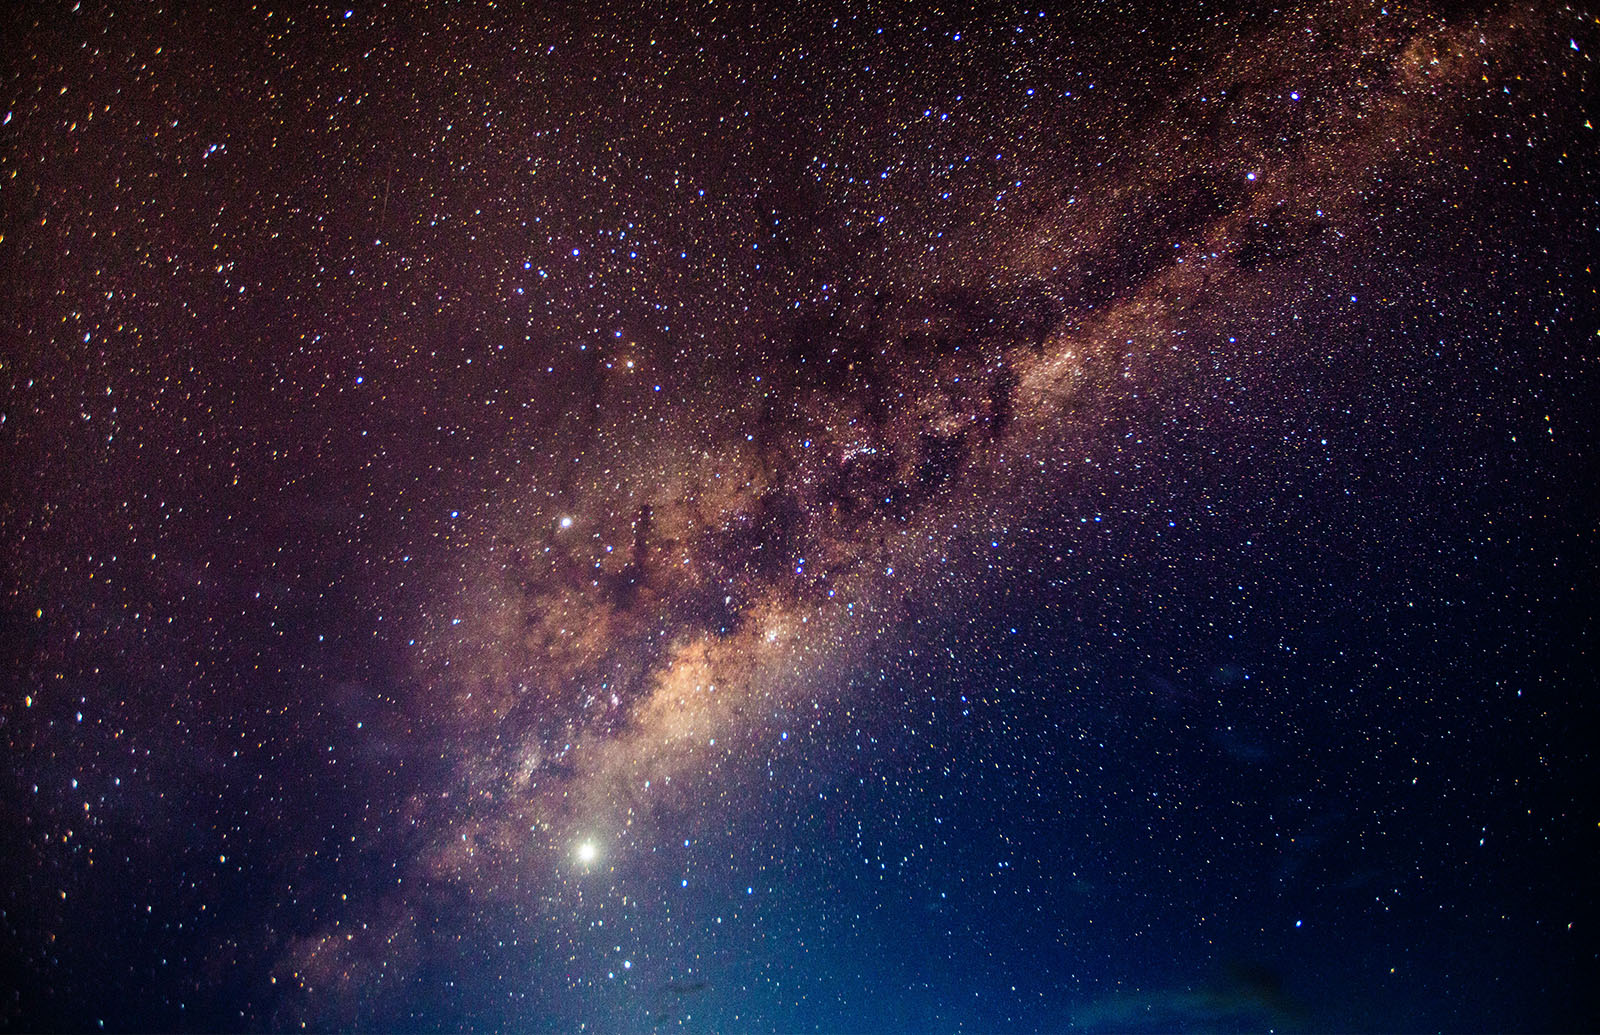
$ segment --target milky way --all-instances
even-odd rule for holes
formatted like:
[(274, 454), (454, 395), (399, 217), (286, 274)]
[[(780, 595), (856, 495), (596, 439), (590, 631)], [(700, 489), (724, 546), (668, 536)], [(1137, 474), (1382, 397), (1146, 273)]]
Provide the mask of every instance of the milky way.
[(1594, 1018), (1571, 992), (1587, 952), (1577, 843), (1594, 825), (1571, 786), (1590, 756), (1570, 739), (1592, 627), (1594, 248), (1593, 16), (1547, 3), (1469, 9), (1342, 4), (1220, 12), (1013, 9), (963, 17), (872, 7), (786, 12), (463, 8), (176, 13), (150, 8), (12, 10), (4, 134), (6, 628), (19, 677), (3, 703), (8, 752), (7, 960), (32, 979), (0, 1008), (10, 1027), (975, 1030), (1580, 1027)]
[[(466, 567), (451, 607), (421, 653), (439, 659), (422, 678), (452, 691), (452, 713), (464, 721), (469, 780), (510, 790), (509, 829), (495, 835), (521, 867), (526, 830), (542, 830), (562, 816), (578, 827), (628, 825), (671, 782), (737, 765), (770, 713), (811, 697), (905, 623), (911, 599), (937, 599), (976, 578), (963, 555), (1055, 505), (1062, 490), (1096, 481), (1072, 463), (1079, 451), (1091, 465), (1108, 453), (1107, 412), (1195, 376), (1239, 307), (1281, 318), (1272, 290), (1331, 291), (1302, 272), (1325, 255), (1373, 247), (1351, 206), (1398, 169), (1411, 183), (1446, 160), (1440, 95), (1516, 40), (1514, 25), (1430, 26), (1368, 38), (1385, 93), (1365, 105), (1328, 104), (1314, 113), (1218, 114), (1235, 131), (1208, 137), (1182, 131), (1204, 116), (1160, 109), (1140, 135), (1141, 153), (1111, 174), (1109, 198), (1058, 201), (1015, 241), (991, 243), (1001, 274), (895, 283), (847, 305), (809, 298), (764, 335), (757, 374), (715, 377), (707, 400), (651, 399), (677, 357), (632, 342), (600, 344), (593, 416), (581, 406), (561, 418), (583, 426), (553, 469), (531, 474), (524, 489), (554, 482), (547, 504), (493, 504), (494, 538)], [(1310, 78), (1329, 57), (1319, 35), (1361, 35), (1363, 26), (1311, 20), (1222, 57), (1226, 72), (1188, 86), (1201, 102)], [(1118, 289), (1098, 307), (1057, 279), (1063, 264), (1075, 272), (1120, 265)], [(1343, 96), (1357, 86), (1324, 75), (1318, 91)], [(1137, 232), (1159, 240), (1117, 240), (1128, 209)], [(1294, 54), (1295, 33), (1309, 37), (1311, 54)], [(1302, 279), (1286, 290), (1284, 266)]]

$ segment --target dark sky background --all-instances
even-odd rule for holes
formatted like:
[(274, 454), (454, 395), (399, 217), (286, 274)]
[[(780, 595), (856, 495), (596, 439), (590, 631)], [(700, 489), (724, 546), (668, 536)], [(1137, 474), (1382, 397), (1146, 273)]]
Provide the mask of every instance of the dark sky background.
[(0, 738), (0, 1026), (26, 1030), (1145, 1031), (1593, 1029), (1596, 1025), (1594, 718), (1597, 338), (1597, 18), (1580, 3), (1003, 6), (975, 14), (883, 5), (345, 3), (329, 6), (7, 4), (0, 29)]

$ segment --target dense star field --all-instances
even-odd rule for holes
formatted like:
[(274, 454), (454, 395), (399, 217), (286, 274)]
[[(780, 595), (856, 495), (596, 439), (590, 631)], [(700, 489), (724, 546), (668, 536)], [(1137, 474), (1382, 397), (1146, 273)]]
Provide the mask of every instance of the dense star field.
[(1008, 7), (967, 14), (885, 5), (377, 5), (12, 4), (4, 9), (0, 143), (0, 773), (0, 1025), (11, 1029), (740, 1031), (1537, 1030), (1595, 1026), (1594, 724), (1600, 196), (1595, 12), (1554, 2)]

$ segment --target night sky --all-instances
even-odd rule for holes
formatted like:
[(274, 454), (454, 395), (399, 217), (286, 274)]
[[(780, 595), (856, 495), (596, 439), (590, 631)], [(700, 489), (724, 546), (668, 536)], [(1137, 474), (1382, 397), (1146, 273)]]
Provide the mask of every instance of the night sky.
[(1581, 4), (1159, 4), (945, 13), (921, 7), (687, 3), (346, 5), (6, 4), (0, 35), (0, 955), (0, 1027), (32, 1030), (1145, 1031), (1581, 1029), (1598, 1025), (1594, 774), (1600, 341), (1599, 23)]

